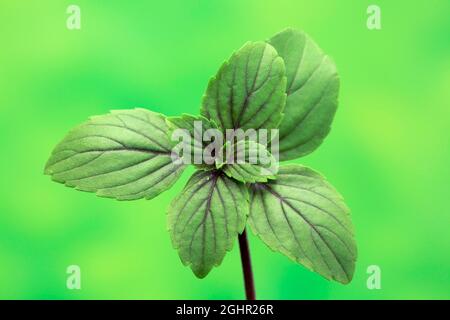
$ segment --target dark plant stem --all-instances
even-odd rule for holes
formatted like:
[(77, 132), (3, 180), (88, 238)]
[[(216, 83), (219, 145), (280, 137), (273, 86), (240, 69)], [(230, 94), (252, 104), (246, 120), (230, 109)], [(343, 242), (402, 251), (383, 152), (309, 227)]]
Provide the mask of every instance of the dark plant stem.
[(255, 292), (253, 274), (251, 264), (250, 254), (248, 242), (245, 228), (243, 233), (238, 236), (239, 241), (240, 253), (242, 265), (244, 281), (245, 286), (246, 298), (248, 300), (256, 300), (256, 296)]

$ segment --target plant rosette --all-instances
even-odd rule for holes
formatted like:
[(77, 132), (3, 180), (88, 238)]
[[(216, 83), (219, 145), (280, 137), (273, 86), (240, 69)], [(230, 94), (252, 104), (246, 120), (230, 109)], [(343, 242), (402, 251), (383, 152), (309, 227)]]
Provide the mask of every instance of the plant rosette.
[[(189, 266), (197, 277), (204, 278), (214, 266), (218, 266), (239, 237), (247, 298), (255, 299), (248, 244), (245, 231), (247, 226), (270, 248), (328, 279), (345, 284), (350, 282), (353, 276), (357, 252), (349, 210), (342, 197), (322, 175), (312, 169), (297, 164), (279, 165), (279, 162), (300, 158), (314, 151), (329, 133), (338, 103), (339, 79), (334, 62), (302, 31), (286, 29), (266, 41), (248, 42), (231, 56), (210, 80), (203, 98), (199, 116), (186, 115), (170, 117), (144, 109), (117, 110), (105, 115), (91, 117), (88, 121), (72, 129), (54, 149), (45, 167), (45, 172), (55, 181), (76, 189), (119, 200), (152, 199), (172, 186), (190, 163), (197, 168), (181, 192), (173, 200), (168, 209), (168, 226), (173, 245), (185, 265)], [(265, 133), (265, 139), (252, 138), (250, 133)]]

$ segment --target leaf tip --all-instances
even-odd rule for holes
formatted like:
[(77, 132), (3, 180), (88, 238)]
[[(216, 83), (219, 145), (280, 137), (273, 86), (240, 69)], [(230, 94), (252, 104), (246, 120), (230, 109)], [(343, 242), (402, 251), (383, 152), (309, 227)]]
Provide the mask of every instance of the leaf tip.
[(196, 269), (192, 267), (191, 268), (195, 276), (200, 279), (204, 279), (208, 274), (210, 271), (211, 270), (200, 269)]

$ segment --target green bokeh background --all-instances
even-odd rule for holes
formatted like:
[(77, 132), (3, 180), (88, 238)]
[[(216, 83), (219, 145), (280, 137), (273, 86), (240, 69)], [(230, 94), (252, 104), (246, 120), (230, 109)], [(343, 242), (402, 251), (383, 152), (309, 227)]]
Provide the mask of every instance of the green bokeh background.
[[(306, 30), (336, 62), (341, 78), (340, 106), (330, 135), (315, 153), (296, 161), (310, 166), (323, 173), (345, 197), (351, 209), (359, 248), (359, 257), (353, 282), (346, 286), (330, 282), (270, 250), (253, 235), (250, 239), (258, 297), (268, 299), (363, 299), (450, 298), (449, 126), (450, 106), (450, 6), (449, 0), (407, 1), (244, 0), (126, 1), (30, 1), (2, 0), (0, 4), (0, 198), (0, 298), (49, 299), (155, 299), (243, 299), (243, 286), (237, 242), (233, 251), (203, 280), (196, 279), (189, 268), (183, 267), (166, 231), (166, 209), (171, 199), (180, 191), (191, 171), (186, 172), (174, 188), (151, 201), (119, 202), (66, 188), (43, 175), (43, 167), (53, 147), (69, 129), (92, 115), (107, 113), (109, 109), (144, 107), (169, 115), (198, 112), (200, 101), (208, 80), (228, 56), (246, 41), (265, 39), (288, 26)], [(369, 31), (366, 27), (367, 5), (377, 3), (382, 9), (382, 31)], [(66, 27), (66, 8), (71, 2), (81, 7), (82, 30), (69, 32)], [(72, 264), (80, 265), (82, 274), (82, 290), (66, 290), (66, 267)], [(382, 290), (367, 290), (367, 266), (379, 265), (382, 272)]]

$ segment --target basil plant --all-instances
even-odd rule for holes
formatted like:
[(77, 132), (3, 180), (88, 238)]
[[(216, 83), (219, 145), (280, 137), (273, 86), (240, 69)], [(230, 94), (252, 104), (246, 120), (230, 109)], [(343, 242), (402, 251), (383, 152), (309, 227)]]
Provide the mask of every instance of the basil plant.
[[(338, 103), (339, 79), (334, 63), (307, 34), (288, 28), (266, 41), (248, 42), (225, 62), (208, 84), (198, 116), (184, 114), (178, 117), (169, 117), (144, 109), (117, 110), (105, 115), (91, 117), (88, 121), (72, 129), (54, 149), (44, 170), (53, 180), (82, 191), (93, 192), (100, 196), (121, 200), (152, 199), (173, 185), (192, 161), (191, 155), (207, 155), (194, 163), (197, 171), (191, 176), (183, 190), (173, 200), (168, 209), (168, 226), (173, 245), (185, 265), (189, 266), (197, 277), (203, 278), (216, 266), (220, 265), (227, 251), (231, 250), (235, 241), (239, 239), (247, 298), (255, 298), (246, 229), (246, 225), (270, 248), (328, 279), (346, 284), (351, 281), (354, 271), (357, 252), (349, 210), (341, 196), (321, 174), (312, 169), (298, 164), (278, 165), (279, 162), (300, 158), (314, 151), (322, 142), (329, 132)], [(265, 140), (225, 134), (239, 132), (271, 132), (270, 138)], [(260, 161), (232, 161), (235, 154), (243, 152), (247, 160), (252, 152), (266, 159)], [(191, 139), (182, 143), (174, 138), (180, 130)], [(199, 128), (205, 133), (214, 130), (215, 134), (205, 138)], [(217, 132), (227, 136), (219, 140)]]

